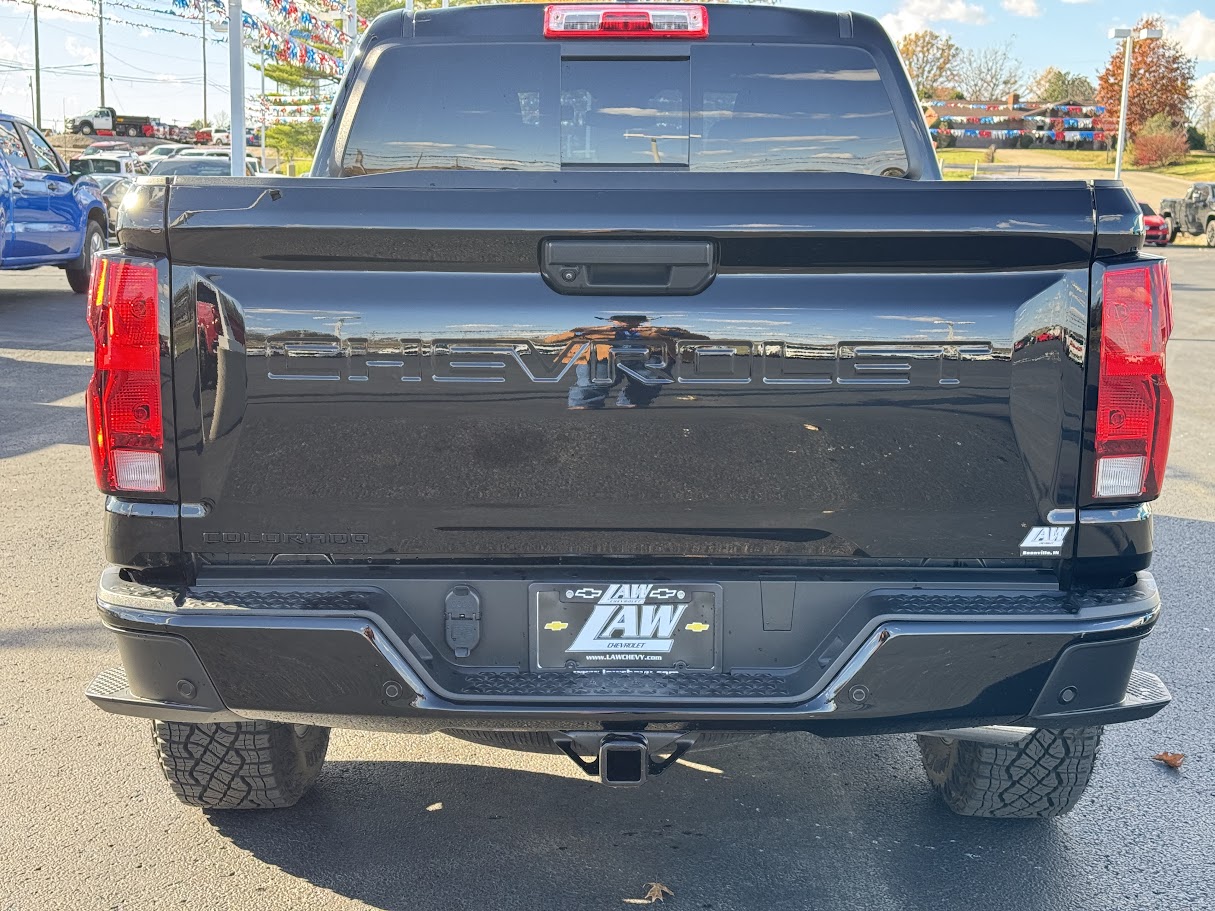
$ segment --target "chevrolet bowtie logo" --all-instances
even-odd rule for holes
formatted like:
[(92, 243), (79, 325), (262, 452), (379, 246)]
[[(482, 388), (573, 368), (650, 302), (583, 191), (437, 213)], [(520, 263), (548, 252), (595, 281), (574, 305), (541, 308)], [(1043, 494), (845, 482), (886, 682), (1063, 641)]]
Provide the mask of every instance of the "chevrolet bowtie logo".
[(561, 621), (550, 621), (544, 625), (544, 630), (555, 631), (559, 631), (567, 629), (569, 625), (568, 623)]
[(685, 626), (685, 629), (692, 632), (701, 632), (706, 631), (710, 628), (708, 624), (699, 621), (690, 623)]

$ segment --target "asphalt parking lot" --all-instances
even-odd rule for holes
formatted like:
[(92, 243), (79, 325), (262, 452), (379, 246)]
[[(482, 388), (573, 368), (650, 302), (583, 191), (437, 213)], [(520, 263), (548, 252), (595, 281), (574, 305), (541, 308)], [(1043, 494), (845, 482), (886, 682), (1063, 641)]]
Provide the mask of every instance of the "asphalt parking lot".
[[(438, 735), (421, 738), (335, 731), (325, 772), (316, 791), (292, 811), (208, 815), (175, 802), (155, 766), (147, 723), (98, 712), (81, 694), (95, 672), (118, 661), (91, 605), (101, 558), (102, 501), (93, 484), (82, 403), (92, 353), (80, 296), (69, 295), (59, 270), (0, 274), (0, 739), (0, 911), (59, 909), (471, 909), (616, 909), (656, 880), (674, 891), (665, 908), (722, 911), (772, 909), (1025, 909), (1194, 911), (1215, 908), (1215, 717), (1215, 615), (1210, 598), (1215, 559), (1215, 250), (1170, 248), (1176, 326), (1168, 366), (1178, 408), (1166, 493), (1158, 504), (1156, 573), (1168, 608), (1140, 656), (1171, 687), (1176, 701), (1155, 719), (1109, 729), (1091, 793), (1072, 816), (1048, 823), (1014, 823), (959, 819), (932, 800), (910, 737), (825, 741), (798, 734), (706, 753), (640, 790), (611, 790), (587, 783), (567, 759), (494, 751)], [(1188, 755), (1175, 772), (1148, 758), (1163, 749)]]

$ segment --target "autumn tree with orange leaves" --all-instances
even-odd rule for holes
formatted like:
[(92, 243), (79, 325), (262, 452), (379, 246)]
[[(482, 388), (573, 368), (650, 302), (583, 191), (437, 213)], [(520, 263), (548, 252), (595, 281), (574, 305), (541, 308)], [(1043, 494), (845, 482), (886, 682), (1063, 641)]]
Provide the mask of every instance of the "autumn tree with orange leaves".
[(933, 99), (952, 82), (956, 74), (956, 68), (963, 53), (949, 36), (926, 30), (906, 35), (898, 42), (898, 49), (914, 86), (922, 99)]
[[(1176, 125), (1184, 124), (1186, 106), (1189, 100), (1195, 72), (1195, 61), (1185, 54), (1178, 42), (1163, 38), (1136, 41), (1133, 47), (1127, 117), (1128, 136), (1134, 137), (1151, 116), (1163, 114)], [(1115, 120), (1119, 117), (1125, 48), (1120, 41), (1107, 65), (1098, 78), (1097, 101), (1106, 107), (1106, 119)], [(1163, 28), (1164, 24), (1160, 17), (1145, 17), (1133, 27), (1136, 33), (1145, 28)]]

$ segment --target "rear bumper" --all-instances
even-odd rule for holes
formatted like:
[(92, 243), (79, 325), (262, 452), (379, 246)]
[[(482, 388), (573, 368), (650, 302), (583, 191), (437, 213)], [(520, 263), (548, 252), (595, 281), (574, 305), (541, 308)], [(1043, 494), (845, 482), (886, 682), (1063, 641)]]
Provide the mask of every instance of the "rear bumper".
[[(1158, 617), (1160, 602), (1152, 576), (1142, 572), (1129, 588), (1068, 594), (1045, 591), (869, 587), (867, 594), (842, 608), (825, 636), (813, 633), (801, 666), (759, 668), (730, 663), (723, 674), (541, 674), (499, 658), (490, 666), (455, 662), (417, 620), (416, 606), (374, 585), (236, 586), (221, 592), (159, 590), (129, 582), (112, 568), (103, 575), (98, 601), (103, 620), (118, 638), (123, 667), (102, 673), (87, 694), (101, 708), (120, 714), (198, 722), (256, 718), (339, 727), (424, 733), (448, 729), (555, 730), (805, 730), (827, 736), (1006, 725), (1063, 728), (1130, 721), (1157, 713), (1171, 698), (1159, 678), (1134, 668), (1138, 647)], [(509, 647), (490, 636), (492, 651)]]

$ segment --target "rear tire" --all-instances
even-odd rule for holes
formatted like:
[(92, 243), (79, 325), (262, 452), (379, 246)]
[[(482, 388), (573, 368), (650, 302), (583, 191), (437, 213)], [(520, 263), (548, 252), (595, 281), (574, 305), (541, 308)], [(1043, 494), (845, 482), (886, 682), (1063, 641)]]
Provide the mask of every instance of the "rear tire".
[(90, 284), (92, 268), (97, 255), (105, 246), (106, 241), (102, 227), (96, 220), (89, 220), (80, 257), (64, 269), (70, 286), (73, 292), (80, 294), (87, 293)]
[(1206, 244), (1207, 248), (1215, 248), (1215, 219), (1212, 219), (1207, 222), (1205, 234)]
[(228, 810), (286, 808), (294, 805), (315, 783), (323, 766), (330, 735), (329, 728), (262, 721), (208, 724), (153, 721), (153, 735), (162, 771), (178, 799), (189, 806)]
[(1172, 217), (1169, 215), (1166, 219), (1166, 233), (1167, 239), (1166, 243), (1171, 243), (1175, 242), (1178, 230)]
[(917, 736), (923, 766), (934, 789), (949, 808), (958, 815), (988, 818), (1049, 818), (1069, 813), (1083, 795), (1091, 777), (1103, 729), (1099, 727), (1059, 730), (1039, 729), (1021, 743), (1000, 745), (921, 735)]

